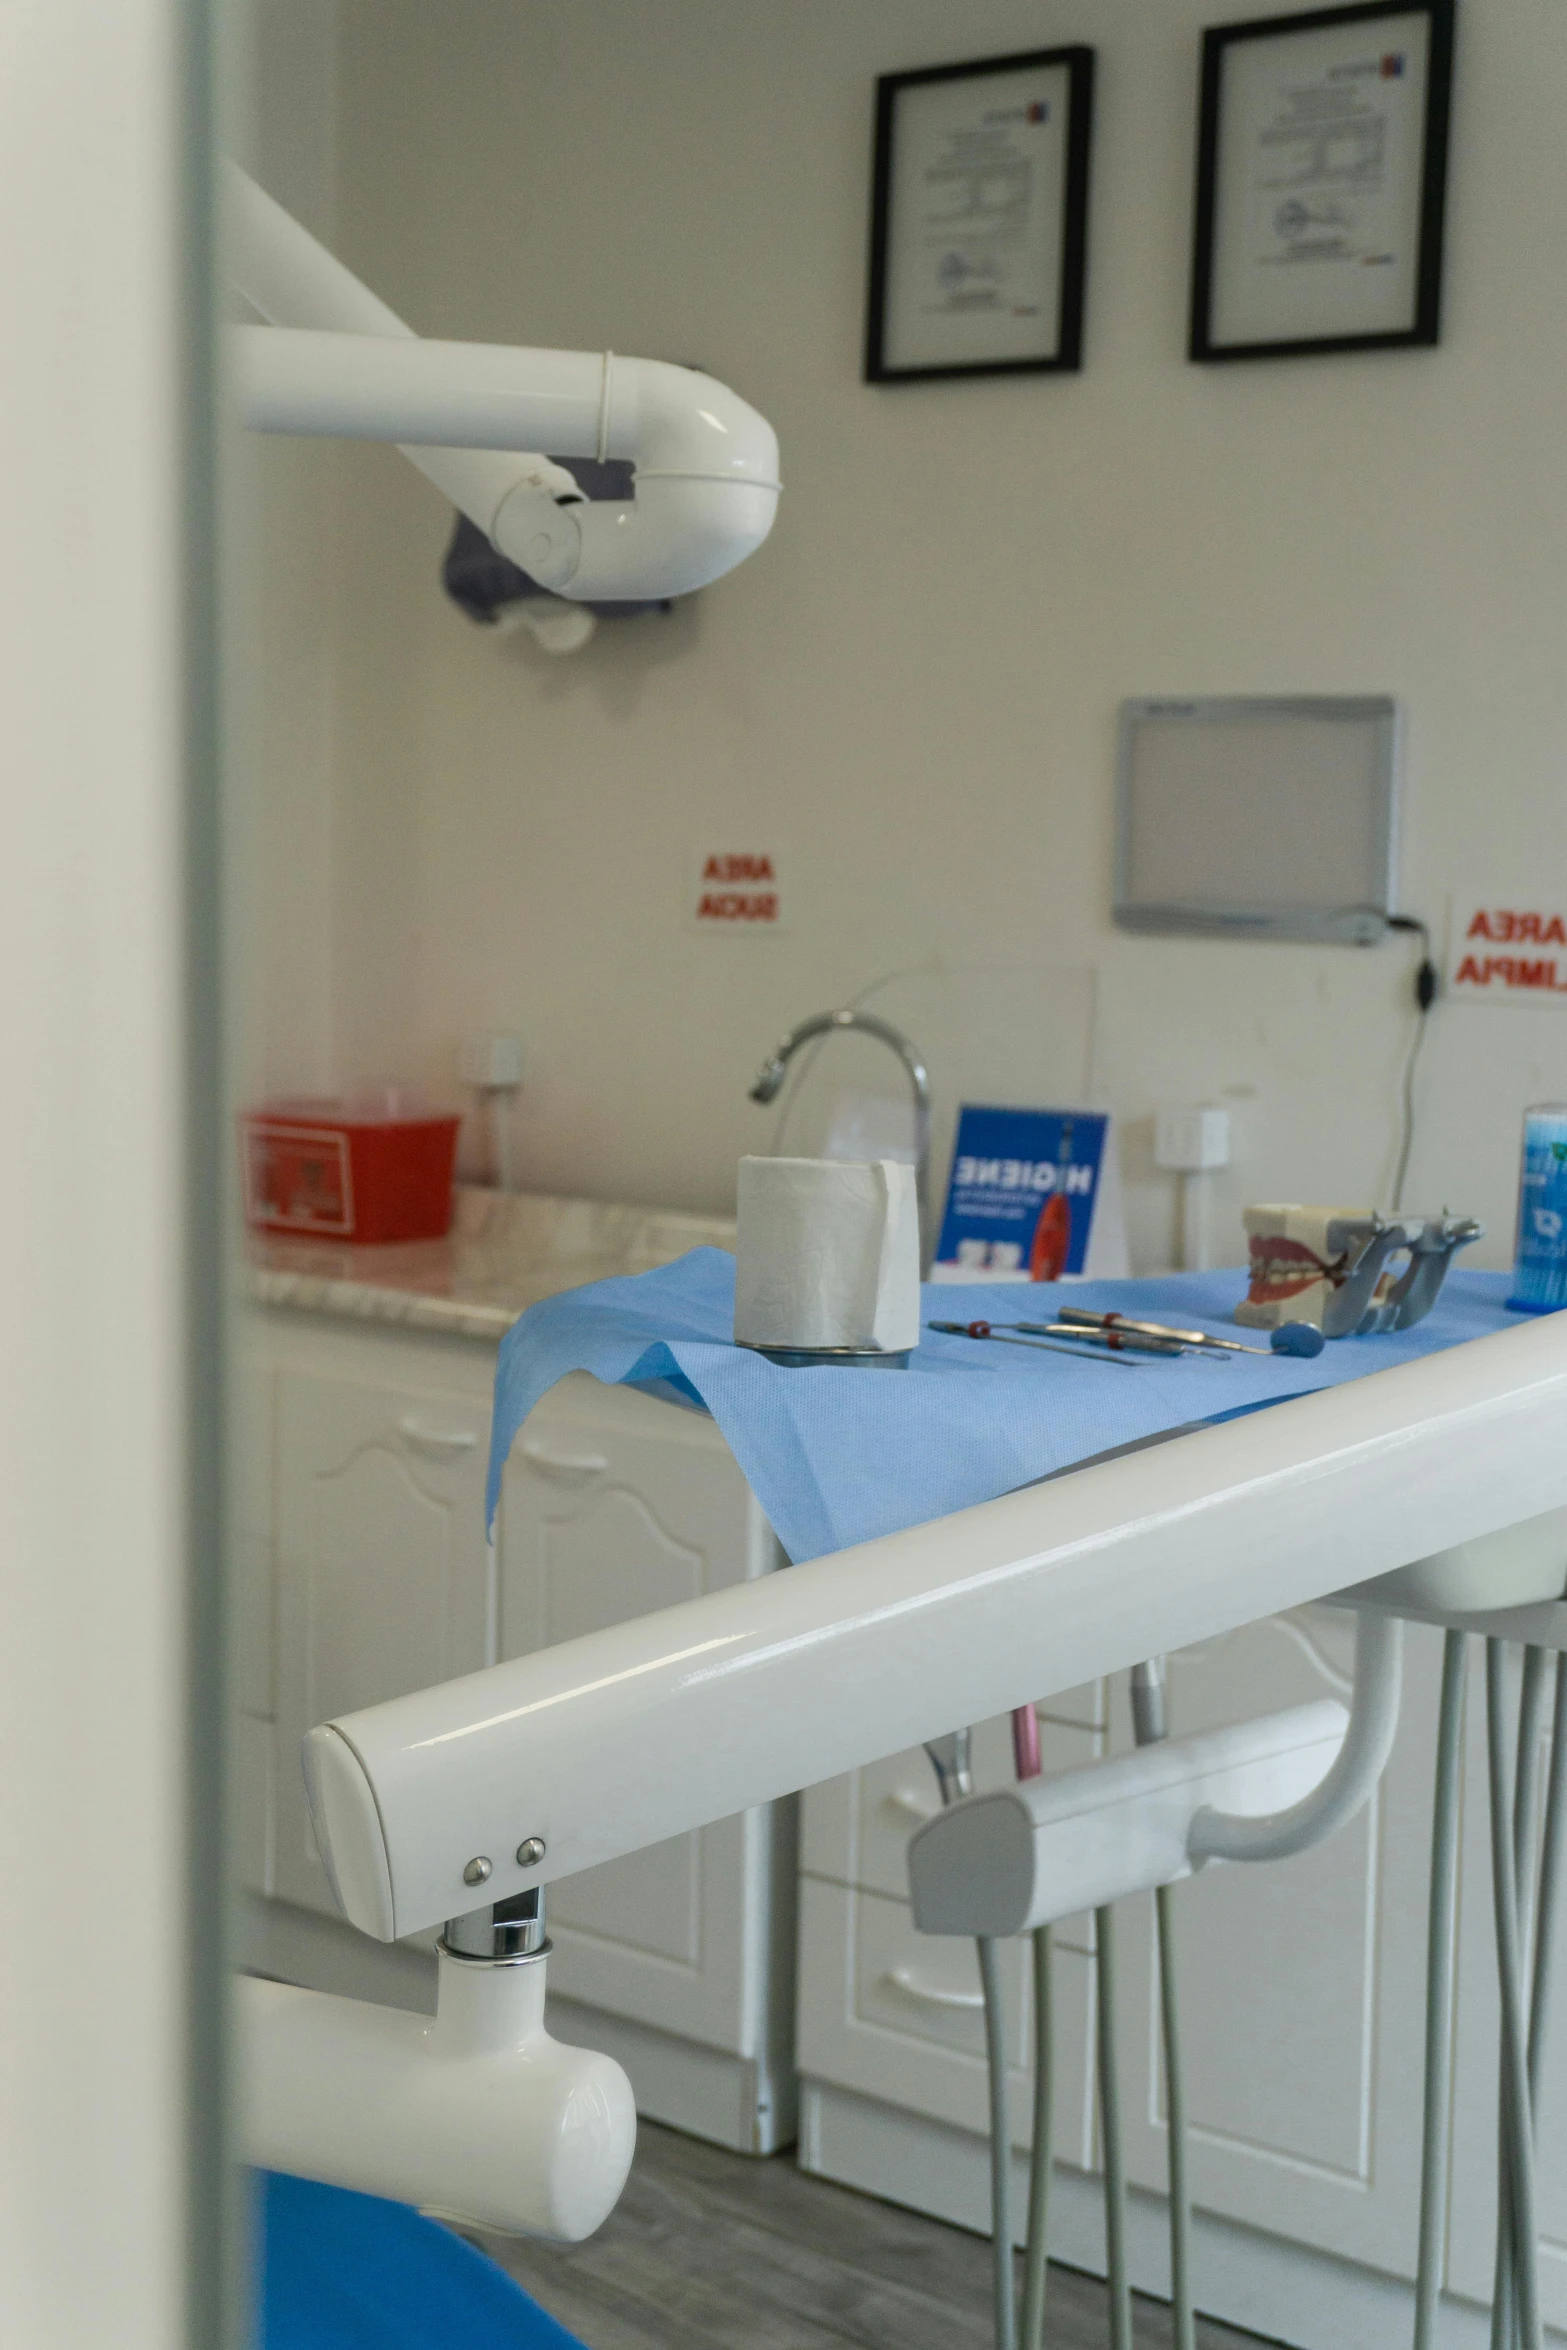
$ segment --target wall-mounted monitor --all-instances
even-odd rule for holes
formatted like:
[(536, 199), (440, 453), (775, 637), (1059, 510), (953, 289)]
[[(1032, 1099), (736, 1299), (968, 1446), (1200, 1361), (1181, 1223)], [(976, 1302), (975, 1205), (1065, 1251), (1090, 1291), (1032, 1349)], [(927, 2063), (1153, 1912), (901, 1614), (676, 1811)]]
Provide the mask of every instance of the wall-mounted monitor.
[(1113, 918), (1133, 931), (1365, 944), (1380, 938), (1394, 901), (1399, 734), (1399, 709), (1391, 697), (1299, 697), (1134, 700), (1121, 705)]

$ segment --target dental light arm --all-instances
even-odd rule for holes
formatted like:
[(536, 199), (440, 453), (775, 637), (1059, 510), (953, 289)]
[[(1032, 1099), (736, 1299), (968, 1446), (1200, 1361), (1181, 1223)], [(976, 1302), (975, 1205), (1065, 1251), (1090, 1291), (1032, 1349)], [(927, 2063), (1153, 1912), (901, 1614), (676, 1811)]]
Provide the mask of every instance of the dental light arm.
[[(559, 596), (594, 601), (661, 599), (708, 585), (755, 551), (771, 529), (779, 492), (777, 440), (766, 421), (723, 385), (696, 370), (605, 353), (579, 353), (423, 340), (245, 175), (230, 165), (227, 177), (232, 278), (270, 327), (230, 329), (229, 356), (241, 417), (256, 430), (391, 440), (506, 556)], [(569, 473), (536, 452), (546, 447), (558, 457), (619, 458), (634, 463), (636, 495), (632, 503), (583, 502)]]
[[(383, 1940), (432, 1925), (473, 1904), (463, 1873), (482, 1859), (495, 1900), (605, 1860), (1065, 1687), (1245, 1624), (1567, 1504), (1567, 1331), (1550, 1318), (1230, 1423), (317, 1727), (306, 1740), (306, 1769), (319, 1842), (347, 1917)], [(1306, 1779), (1278, 1792), (1288, 1801), (1321, 1778), (1324, 1753)]]

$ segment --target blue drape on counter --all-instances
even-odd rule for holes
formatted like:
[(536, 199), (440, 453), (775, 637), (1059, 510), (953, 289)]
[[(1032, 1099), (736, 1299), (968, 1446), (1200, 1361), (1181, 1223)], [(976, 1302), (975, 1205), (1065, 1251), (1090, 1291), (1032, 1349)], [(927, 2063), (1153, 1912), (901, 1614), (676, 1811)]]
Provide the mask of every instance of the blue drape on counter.
[[(1109, 1449), (1200, 1420), (1222, 1418), (1352, 1380), (1518, 1324), (1506, 1310), (1507, 1274), (1454, 1270), (1429, 1317), (1408, 1331), (1332, 1342), (1313, 1360), (1260, 1354), (1083, 1360), (923, 1332), (907, 1371), (781, 1367), (732, 1342), (734, 1257), (705, 1247), (653, 1272), (601, 1281), (533, 1305), (502, 1341), (497, 1369), (488, 1504), (493, 1519), (506, 1457), (528, 1411), (567, 1372), (584, 1369), (604, 1382), (637, 1384), (712, 1414), (788, 1555), (796, 1563), (971, 1506)], [(1265, 1347), (1268, 1334), (1235, 1327), (1232, 1309), (1245, 1293), (1245, 1272), (1235, 1269), (1140, 1280), (926, 1287), (921, 1320), (1049, 1321), (1062, 1303), (1196, 1326)]]

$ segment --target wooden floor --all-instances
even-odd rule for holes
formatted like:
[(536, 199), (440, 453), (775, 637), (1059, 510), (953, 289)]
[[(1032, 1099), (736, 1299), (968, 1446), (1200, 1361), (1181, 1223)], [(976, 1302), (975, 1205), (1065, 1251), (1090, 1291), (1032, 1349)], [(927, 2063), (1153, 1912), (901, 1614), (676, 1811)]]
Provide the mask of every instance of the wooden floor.
[[(752, 2160), (643, 2122), (632, 2176), (619, 2207), (596, 2237), (570, 2249), (488, 2236), (474, 2238), (591, 2350), (876, 2350), (990, 2350), (990, 2247), (974, 2235), (803, 2175), (790, 2155)], [(1075, 2271), (1052, 2267), (1046, 2318), (1048, 2350), (1102, 2350), (1108, 2339), (1104, 2288)], [(1168, 2350), (1170, 2317), (1162, 2304), (1138, 2299), (1134, 2304), (1136, 2350)], [(1201, 2350), (1255, 2350), (1255, 2338), (1213, 2323), (1198, 2324)]]

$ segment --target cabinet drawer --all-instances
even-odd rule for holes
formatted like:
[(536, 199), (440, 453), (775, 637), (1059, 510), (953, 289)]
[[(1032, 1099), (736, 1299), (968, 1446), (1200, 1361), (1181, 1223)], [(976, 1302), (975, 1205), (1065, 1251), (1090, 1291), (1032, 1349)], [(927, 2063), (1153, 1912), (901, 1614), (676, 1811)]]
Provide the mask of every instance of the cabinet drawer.
[[(904, 1902), (806, 1877), (801, 1882), (798, 2062), (803, 2074), (980, 2134), (988, 2128), (983, 2025), (975, 1947), (965, 1939), (919, 1935)], [(1055, 2038), (1054, 2125), (1060, 2159), (1085, 2166), (1092, 2161), (1093, 2121), (1089, 2030), (1092, 2013), (1092, 1969), (1083, 1953), (1057, 1945), (1054, 1955)], [(1015, 1940), (998, 1944), (1006, 2011), (1011, 2127), (1015, 2144), (1027, 2145), (1030, 2133), (1032, 2019), (1026, 1942)]]

